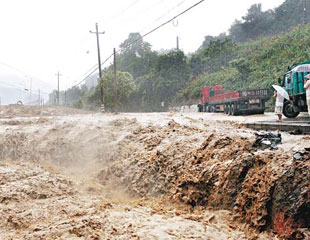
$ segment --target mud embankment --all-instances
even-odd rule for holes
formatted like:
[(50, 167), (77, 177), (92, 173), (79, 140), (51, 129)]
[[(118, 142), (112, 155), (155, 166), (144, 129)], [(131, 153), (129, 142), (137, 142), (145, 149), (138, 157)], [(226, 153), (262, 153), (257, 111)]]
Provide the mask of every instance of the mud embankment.
[[(49, 119), (48, 121), (36, 121), (35, 119), (7, 120), (1, 126), (0, 147), (0, 239), (226, 239), (243, 240), (248, 239), (247, 234), (236, 224), (232, 222), (230, 211), (215, 211), (197, 207), (194, 211), (190, 206), (179, 203), (175, 203), (159, 198), (145, 198), (156, 194), (161, 197), (168, 187), (161, 191), (162, 185), (170, 182), (159, 182), (158, 187), (140, 198), (133, 199), (117, 189), (110, 189), (119, 182), (100, 185), (95, 176), (105, 164), (117, 162), (118, 157), (122, 156), (124, 160), (129, 159), (134, 151), (144, 153), (144, 147), (149, 150), (156, 149), (155, 160), (161, 151), (161, 160), (155, 163), (153, 170), (140, 173), (141, 178), (134, 178), (135, 182), (128, 182), (128, 191), (149, 175), (150, 183), (154, 182), (154, 187), (160, 174), (153, 176), (158, 168), (163, 169), (168, 172), (174, 172), (182, 166), (177, 162), (173, 168), (165, 164), (165, 157), (173, 158), (189, 151), (191, 145), (200, 146), (199, 136), (205, 132), (194, 127), (184, 127), (186, 130), (184, 134), (179, 125), (172, 121), (163, 134), (160, 127), (143, 127), (134, 119), (121, 119), (102, 123), (102, 117), (93, 119), (89, 116), (83, 117)], [(142, 189), (153, 189), (151, 184), (147, 187), (142, 184), (140, 188), (135, 189), (137, 194)], [(170, 188), (177, 183), (177, 178), (173, 177), (170, 184)], [(142, 168), (133, 169), (128, 169), (128, 172), (136, 170), (136, 176)], [(174, 149), (172, 144), (178, 142), (178, 148)], [(171, 137), (166, 139), (166, 133)], [(125, 141), (122, 136), (127, 136)], [(128, 177), (128, 181), (134, 180)], [(252, 230), (248, 233), (254, 234)]]
[(220, 209), (225, 209), (233, 211), (234, 217), (261, 231), (273, 229), (280, 237), (288, 239), (308, 239), (309, 234), (310, 198), (310, 169), (309, 152), (307, 151), (293, 157), (293, 153), (286, 153), (279, 151), (260, 150), (252, 146), (255, 140), (238, 136), (231, 136), (184, 125), (171, 121), (168, 125), (161, 128), (150, 126), (138, 128), (124, 139), (118, 150), (119, 154), (113, 162), (98, 175), (102, 183), (113, 182), (115, 187), (122, 186), (132, 195), (144, 197), (167, 195), (172, 199), (183, 202), (193, 207), (204, 206), (210, 206)]
[[(295, 155), (291, 152), (262, 150), (253, 147), (254, 138), (249, 137), (248, 133), (243, 134), (239, 124), (183, 119), (191, 124), (180, 124), (172, 120), (167, 124), (141, 124), (135, 119), (124, 118), (110, 121), (106, 120), (109, 116), (95, 118), (78, 116), (70, 118), (6, 119), (1, 122), (0, 149), (0, 159), (11, 163), (0, 165), (0, 179), (2, 222), (0, 229), (11, 229), (0, 236), (17, 239), (53, 239), (60, 237), (92, 238), (97, 239), (114, 236), (111, 239), (147, 239), (149, 233), (169, 239), (186, 239), (191, 238), (202, 239), (212, 232), (209, 239), (273, 239), (269, 237), (261, 237), (271, 229), (281, 237), (289, 239), (307, 239), (310, 213), (310, 170), (309, 152), (305, 151)], [(133, 206), (124, 205), (102, 200), (102, 196), (107, 196), (118, 188), (120, 193), (126, 192), (118, 198), (126, 198), (127, 194), (141, 200)], [(169, 209), (162, 209), (166, 202), (150, 208), (150, 201), (167, 197), (173, 206)], [(245, 228), (251, 226), (264, 233), (252, 233), (247, 236), (240, 222), (245, 222)], [(37, 166), (50, 166), (70, 178), (41, 169)], [(190, 210), (186, 212), (177, 210), (178, 204), (185, 204)], [(221, 210), (221, 214), (208, 211), (208, 207)], [(230, 212), (239, 222), (232, 223)], [(98, 179), (102, 185), (96, 186)], [(188, 227), (182, 232), (183, 225)]]

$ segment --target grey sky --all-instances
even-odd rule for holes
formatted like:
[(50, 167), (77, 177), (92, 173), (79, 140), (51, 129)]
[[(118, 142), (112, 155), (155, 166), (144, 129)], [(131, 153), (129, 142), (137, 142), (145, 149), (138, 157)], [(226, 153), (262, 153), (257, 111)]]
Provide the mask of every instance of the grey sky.
[[(30, 79), (34, 79), (32, 88), (39, 88), (41, 79), (55, 89), (57, 81), (56, 74), (58, 70), (63, 74), (61, 78), (61, 89), (69, 87), (82, 79), (84, 74), (97, 63), (96, 42), (95, 35), (88, 32), (95, 29), (95, 22), (99, 23), (99, 29), (105, 31), (105, 34), (100, 36), (101, 54), (103, 60), (112, 53), (114, 47), (118, 48), (119, 44), (127, 38), (130, 32), (138, 32), (145, 33), (184, 10), (199, 0), (117, 0), (110, 1), (101, 0), (0, 0), (0, 27), (1, 31), (0, 48), (0, 81), (9, 81), (12, 75), (19, 78), (19, 84), (30, 88)], [(201, 44), (205, 35), (216, 35), (227, 30), (235, 19), (245, 15), (249, 7), (255, 3), (262, 3), (264, 10), (277, 7), (285, 0), (207, 0), (200, 5), (183, 15), (175, 21), (146, 37), (145, 40), (152, 44), (154, 50), (175, 48), (176, 42), (176, 36), (180, 36), (180, 46), (186, 53), (195, 51)], [(2, 63), (7, 64), (19, 70), (13, 70)], [(41, 87), (48, 91), (49, 86)]]

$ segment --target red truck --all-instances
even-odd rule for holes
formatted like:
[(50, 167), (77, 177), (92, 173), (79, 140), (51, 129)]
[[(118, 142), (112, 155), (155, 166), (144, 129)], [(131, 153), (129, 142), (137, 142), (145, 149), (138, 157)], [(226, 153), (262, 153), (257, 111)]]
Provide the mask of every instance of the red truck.
[(201, 102), (198, 106), (199, 112), (223, 112), (230, 115), (247, 114), (263, 114), (266, 108), (265, 103), (271, 97), (269, 89), (253, 89), (230, 91), (232, 90), (225, 90), (223, 86), (216, 86), (210, 87), (206, 86), (202, 87), (201, 91), (202, 95)]

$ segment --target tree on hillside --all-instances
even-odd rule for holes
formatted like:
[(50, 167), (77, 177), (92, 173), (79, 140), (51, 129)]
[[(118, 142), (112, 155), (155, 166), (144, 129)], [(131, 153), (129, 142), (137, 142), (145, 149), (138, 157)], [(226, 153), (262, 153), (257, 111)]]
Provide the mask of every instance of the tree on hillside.
[(243, 31), (242, 26), (242, 22), (239, 20), (235, 20), (233, 24), (231, 26), (229, 30), (229, 37), (235, 42), (242, 42), (246, 41), (246, 35)]
[[(234, 41), (239, 42), (244, 42), (250, 40), (255, 40), (261, 36), (270, 35), (288, 31), (293, 27), (297, 26), (303, 23), (304, 19), (304, 1), (300, 0), (299, 1), (293, 0), (287, 0), (273, 11), (273, 10), (262, 11), (262, 4), (255, 4), (251, 6), (248, 10), (247, 14), (243, 16), (241, 21), (237, 20), (232, 24), (229, 30), (229, 35)], [(306, 22), (310, 24), (310, 0), (306, 0)]]
[(135, 79), (140, 76), (142, 76), (149, 73), (155, 62), (157, 57), (157, 54), (151, 50), (151, 45), (148, 43), (143, 41), (142, 37), (141, 37), (140, 33), (130, 33), (128, 38), (124, 42), (120, 44), (121, 53), (117, 56), (118, 62), (118, 70), (125, 72), (129, 72), (133, 77)]
[(223, 40), (218, 40), (210, 42), (209, 46), (208, 47), (203, 49), (201, 53), (205, 60), (206, 64), (206, 71), (212, 72), (220, 70), (224, 65), (225, 67), (234, 56), (236, 52), (237, 47), (235, 43), (230, 39), (227, 38)]
[(140, 77), (136, 80), (137, 86), (137, 94), (140, 99), (140, 105), (143, 110), (148, 111), (157, 111), (162, 109), (161, 102), (165, 102), (166, 106), (171, 103), (175, 101), (176, 95), (180, 90), (184, 88), (189, 81), (189, 69), (186, 56), (183, 51), (177, 50), (173, 50), (168, 53), (159, 55), (154, 68), (149, 74)]
[(230, 62), (230, 65), (235, 68), (238, 72), (238, 83), (234, 83), (238, 89), (241, 88), (241, 89), (248, 85), (247, 80), (248, 82), (248, 78), (251, 72), (250, 64), (246, 58), (242, 57), (242, 58), (235, 59)]
[(207, 65), (206, 61), (201, 54), (193, 54), (189, 59), (189, 68), (190, 66), (192, 76), (197, 76), (201, 74), (206, 71), (207, 67)]
[[(293, 27), (303, 23), (303, 19), (304, 15), (303, 13), (304, 9), (303, 1), (290, 0), (286, 0), (282, 5), (275, 9), (275, 17), (274, 28), (276, 32), (285, 31), (286, 31)], [(310, 5), (310, 1), (306, 0), (306, 10), (308, 11), (306, 14), (306, 20), (308, 24), (310, 19), (309, 15)]]
[(189, 80), (189, 69), (187, 63), (187, 59), (183, 51), (175, 50), (168, 53), (169, 54), (159, 55), (157, 63), (155, 67), (155, 75), (156, 77), (153, 86), (154, 93), (157, 99), (158, 103), (163, 102), (171, 103), (175, 98), (177, 92), (183, 88)]
[(274, 12), (270, 10), (263, 12), (262, 9), (262, 5), (260, 4), (253, 4), (248, 10), (248, 12), (246, 16), (242, 17), (244, 21), (242, 25), (241, 25), (243, 30), (246, 34), (246, 39), (257, 39), (260, 35), (265, 35), (272, 32), (272, 28), (271, 27), (273, 23), (274, 17)]
[[(127, 103), (129, 96), (135, 91), (136, 87), (133, 81), (133, 78), (130, 73), (117, 71), (117, 83), (118, 81), (117, 88), (117, 105), (122, 109)], [(107, 72), (104, 72), (103, 80), (102, 78), (104, 88), (103, 89), (104, 96), (105, 100), (105, 104), (106, 108), (111, 109), (114, 107), (114, 73), (111, 71), (106, 71)], [(94, 92), (87, 97), (87, 103), (90, 104), (94, 104), (98, 106), (100, 105), (100, 90), (99, 85), (97, 85)]]
[(156, 110), (157, 107), (158, 109), (158, 103), (156, 103), (156, 96), (154, 95), (153, 84), (155, 81), (156, 76), (155, 76), (154, 72), (151, 73), (140, 77), (136, 80), (137, 88), (137, 94), (138, 98), (137, 103), (140, 107), (141, 110), (147, 111), (151, 111)]
[(213, 36), (209, 35), (205, 36), (205, 38), (203, 42), (201, 47), (198, 49), (201, 49), (208, 46), (210, 43), (210, 42), (218, 40), (225, 40), (223, 39), (227, 38), (227, 36), (225, 32), (223, 33), (221, 33), (217, 36)]
[(240, 42), (256, 39), (260, 36), (269, 34), (273, 32), (273, 28), (272, 28), (274, 21), (274, 11), (270, 10), (263, 12), (261, 4), (253, 4), (248, 10), (247, 14), (242, 17), (242, 21), (236, 20), (232, 25), (229, 30), (230, 35), (233, 40)]

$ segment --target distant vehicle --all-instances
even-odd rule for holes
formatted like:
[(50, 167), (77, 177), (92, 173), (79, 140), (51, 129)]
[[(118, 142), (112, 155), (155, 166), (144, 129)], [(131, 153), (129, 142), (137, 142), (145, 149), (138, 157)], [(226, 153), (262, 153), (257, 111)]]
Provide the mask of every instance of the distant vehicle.
[(211, 87), (207, 86), (203, 86), (201, 90), (202, 94), (201, 102), (198, 106), (198, 112), (223, 112), (230, 115), (249, 114), (263, 114), (266, 108), (265, 104), (271, 96), (269, 89), (252, 89), (232, 91), (230, 90), (225, 90), (223, 86), (215, 86)]
[[(302, 63), (292, 65), (288, 67), (288, 71), (284, 74), (283, 78), (278, 78), (278, 82), (288, 93), (290, 97), (290, 101), (286, 100), (284, 102), (283, 110), (283, 114), (288, 118), (293, 118), (298, 116), (300, 112), (306, 112), (307, 110), (306, 95), (304, 87), (303, 89), (304, 83), (303, 84), (304, 77), (310, 72), (309, 68), (307, 72), (307, 67), (310, 63), (310, 60)], [(303, 66), (305, 71), (298, 72), (293, 70), (299, 66)]]
[(9, 104), (9, 106), (22, 106), (23, 104), (23, 102), (22, 101), (18, 101), (14, 104)]

